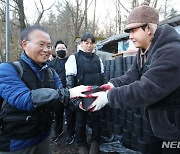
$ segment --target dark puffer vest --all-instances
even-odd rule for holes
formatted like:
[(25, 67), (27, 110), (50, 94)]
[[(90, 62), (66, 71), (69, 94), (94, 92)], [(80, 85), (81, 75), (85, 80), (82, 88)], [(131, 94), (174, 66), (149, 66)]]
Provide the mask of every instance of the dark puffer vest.
[(103, 78), (101, 72), (101, 70), (100, 61), (97, 55), (93, 53), (88, 53), (81, 51), (79, 51), (79, 52), (75, 54), (77, 66), (77, 75), (75, 81), (75, 85), (77, 86), (82, 84), (85, 85), (95, 85), (99, 86), (103, 84), (104, 83)]

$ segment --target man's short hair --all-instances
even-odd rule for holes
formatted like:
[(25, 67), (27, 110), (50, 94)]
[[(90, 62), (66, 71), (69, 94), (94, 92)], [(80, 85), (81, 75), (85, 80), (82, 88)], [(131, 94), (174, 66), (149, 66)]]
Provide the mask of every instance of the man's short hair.
[(95, 38), (93, 34), (89, 32), (85, 34), (81, 37), (81, 43), (83, 41), (87, 41), (87, 39), (91, 39), (93, 44), (94, 42), (95, 44)]
[(32, 25), (34, 26), (29, 26), (24, 29), (21, 34), (21, 41), (26, 40), (28, 40), (29, 34), (36, 30), (37, 30), (47, 33), (49, 35), (47, 31), (44, 27), (37, 25)]
[(56, 42), (55, 47), (56, 48), (58, 44), (64, 44), (67, 49), (67, 45), (61, 40), (60, 40)]

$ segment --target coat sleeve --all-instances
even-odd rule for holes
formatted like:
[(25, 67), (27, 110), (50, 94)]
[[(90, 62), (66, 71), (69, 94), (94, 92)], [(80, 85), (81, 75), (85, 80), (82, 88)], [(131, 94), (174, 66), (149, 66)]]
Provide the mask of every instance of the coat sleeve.
[(27, 88), (27, 87), (23, 81), (22, 81), (17, 72), (13, 67), (13, 66), (7, 63), (4, 63), (0, 64), (0, 94), (6, 102), (10, 103), (10, 104), (18, 109), (23, 110), (27, 110), (31, 111), (34, 110), (32, 103), (31, 94), (31, 90)]
[(104, 71), (104, 66), (102, 61), (100, 57), (99, 56), (100, 62), (101, 72), (103, 75)]
[(65, 64), (66, 76), (71, 75), (76, 76), (77, 74), (77, 66), (76, 62), (75, 55), (71, 55), (68, 59)]
[(103, 63), (100, 57), (99, 58), (100, 62), (101, 72), (102, 84), (108, 83), (107, 82), (107, 80), (105, 76), (104, 67)]
[(61, 88), (54, 90), (56, 89), (46, 88), (41, 88), (34, 90), (31, 91), (31, 95), (33, 107), (36, 108), (42, 107), (44, 105), (52, 103), (50, 104), (52, 104), (56, 102), (60, 103), (64, 103), (65, 105), (69, 102), (70, 98), (69, 90), (66, 88), (62, 88), (61, 86)]
[(69, 98), (69, 93), (68, 89), (63, 88), (59, 85), (61, 84), (58, 76), (57, 74), (56, 82), (57, 90), (49, 88), (41, 88), (34, 90), (30, 90), (21, 79), (15, 69), (11, 65), (7, 63), (2, 63), (4, 64), (0, 64), (0, 94), (6, 102), (7, 102), (16, 108), (21, 110), (25, 110), (32, 111), (36, 108), (48, 103), (54, 103), (54, 101), (57, 101), (62, 102), (67, 100), (68, 102)]
[[(122, 86), (119, 87), (120, 83), (128, 83), (127, 81), (130, 76), (125, 75), (126, 82), (124, 82), (120, 78), (120, 82), (116, 84), (117, 86), (109, 91), (108, 96), (109, 101), (111, 107), (119, 107), (117, 108), (126, 107), (141, 107), (150, 105), (155, 103), (166, 97), (180, 86), (180, 53), (178, 47), (179, 45), (175, 44), (178, 46), (174, 47), (170, 47), (166, 45), (165, 45), (156, 51), (156, 53), (152, 59), (152, 61), (149, 67), (149, 70), (144, 73), (139, 80), (134, 81), (129, 84)], [(135, 78), (132, 75), (131, 78)], [(134, 73), (135, 75), (139, 73)]]

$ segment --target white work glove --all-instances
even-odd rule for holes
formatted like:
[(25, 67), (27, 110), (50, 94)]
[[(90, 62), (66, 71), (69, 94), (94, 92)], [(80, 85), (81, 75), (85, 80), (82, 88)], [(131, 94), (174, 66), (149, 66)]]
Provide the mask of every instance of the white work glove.
[(99, 87), (99, 89), (103, 90), (104, 91), (108, 91), (115, 86), (111, 83), (109, 82), (106, 84), (104, 84)]
[(89, 97), (87, 95), (83, 94), (83, 92), (87, 92), (91, 90), (91, 86), (87, 86), (82, 85), (72, 88), (69, 89), (70, 97), (70, 99), (80, 97), (86, 97), (84, 98)]
[(89, 97), (95, 97), (96, 99), (88, 108), (88, 110), (92, 112), (100, 110), (102, 108), (107, 104), (108, 104), (107, 93), (108, 92), (103, 91), (99, 91), (101, 92), (92, 93), (94, 94), (89, 95)]

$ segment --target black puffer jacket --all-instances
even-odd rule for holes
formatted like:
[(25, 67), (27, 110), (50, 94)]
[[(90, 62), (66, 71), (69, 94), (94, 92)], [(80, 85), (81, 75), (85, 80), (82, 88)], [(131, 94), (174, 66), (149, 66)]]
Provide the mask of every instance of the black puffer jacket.
[[(125, 75), (115, 79), (111, 79), (110, 81), (115, 87), (110, 90), (108, 94), (108, 98), (110, 102), (110, 106), (114, 108), (137, 107), (145, 107), (147, 110), (147, 114), (149, 118), (154, 134), (158, 137), (162, 139), (173, 140), (178, 140), (180, 136), (180, 92), (179, 94), (180, 83), (180, 36), (175, 30), (175, 29), (167, 25), (161, 27), (158, 27), (150, 48), (148, 52), (147, 61), (151, 62), (147, 66), (146, 62), (145, 64), (148, 69), (141, 74), (141, 69), (139, 65), (138, 53), (134, 62), (129, 71)], [(172, 93), (177, 93), (172, 97), (171, 98)], [(176, 104), (176, 108), (172, 107)], [(166, 104), (164, 108), (163, 104)]]

